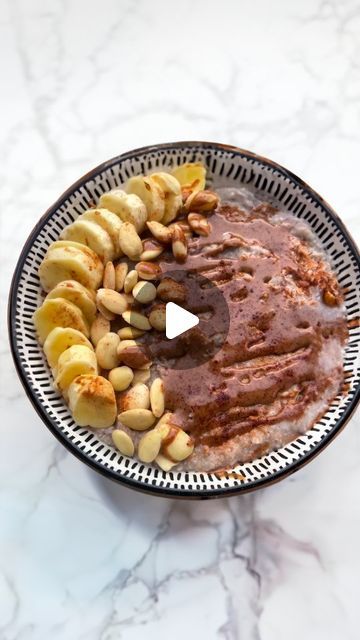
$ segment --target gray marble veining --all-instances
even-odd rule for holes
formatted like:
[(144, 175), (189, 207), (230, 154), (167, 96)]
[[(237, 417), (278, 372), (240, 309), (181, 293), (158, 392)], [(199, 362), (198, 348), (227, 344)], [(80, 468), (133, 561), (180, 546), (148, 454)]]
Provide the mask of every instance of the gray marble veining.
[[(303, 177), (335, 207), (357, 240), (360, 236), (358, 181), (360, 126), (360, 4), (358, 0), (288, 2), (187, 0), (175, 4), (164, 0), (104, 0), (100, 3), (77, 0), (0, 0), (1, 102), (0, 144), (1, 148), (0, 213), (1, 252), (0, 295), (4, 320), (10, 278), (23, 242), (41, 214), (69, 184), (94, 165), (125, 150), (155, 142), (186, 139), (212, 139), (242, 146), (273, 158)], [(158, 499), (126, 490), (94, 474), (59, 446), (41, 423), (24, 394), (11, 363), (5, 328), (0, 337), (1, 405), (0, 450), (0, 640), (168, 640), (289, 640), (358, 640), (358, 576), (360, 568), (360, 416), (355, 416), (340, 437), (314, 462), (289, 479), (266, 490), (239, 498), (209, 502), (182, 502)]]

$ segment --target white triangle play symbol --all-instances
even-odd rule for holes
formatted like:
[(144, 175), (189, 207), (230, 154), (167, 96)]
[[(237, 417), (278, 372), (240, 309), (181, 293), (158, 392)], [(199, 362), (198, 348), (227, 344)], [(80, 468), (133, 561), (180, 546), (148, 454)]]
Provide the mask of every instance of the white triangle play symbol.
[(174, 303), (170, 302), (166, 304), (166, 336), (168, 339), (172, 339), (191, 329), (199, 323), (199, 318), (195, 315), (186, 310)]

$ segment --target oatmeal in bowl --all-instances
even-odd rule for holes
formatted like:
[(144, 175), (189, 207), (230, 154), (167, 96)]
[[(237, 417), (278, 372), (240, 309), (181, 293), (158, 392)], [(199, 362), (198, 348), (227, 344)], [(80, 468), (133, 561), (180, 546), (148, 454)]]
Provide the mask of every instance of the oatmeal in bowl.
[[(303, 435), (315, 444), (319, 422), (338, 404), (346, 403), (352, 388), (346, 368), (346, 354), (352, 329), (346, 304), (349, 292), (337, 262), (324, 246), (323, 224), (314, 226), (312, 217), (291, 210), (289, 196), (283, 200), (263, 188), (259, 177), (235, 181), (210, 162), (207, 153), (196, 158), (166, 155), (161, 163), (133, 161), (124, 176), (109, 179), (110, 169), (103, 167), (106, 178), (99, 188), (96, 181), (67, 203), (67, 211), (72, 210), (58, 234), (50, 233), (43, 253), (36, 261), (37, 301), (31, 320), (34, 335), (44, 356), (54, 398), (62, 398), (69, 421), (69, 428), (94, 455), (101, 452), (106, 470), (119, 463), (121, 480), (128, 477), (132, 468), (152, 479), (152, 485), (185, 486), (190, 476), (216, 496), (215, 480), (222, 488), (251, 487), (254, 473), (272, 479), (271, 460), (278, 462), (280, 471), (288, 448), (298, 447)], [(169, 339), (170, 304), (198, 319), (191, 328), (177, 333)], [(234, 163), (231, 152), (224, 147), (229, 172)], [(313, 452), (303, 443), (304, 454)]]

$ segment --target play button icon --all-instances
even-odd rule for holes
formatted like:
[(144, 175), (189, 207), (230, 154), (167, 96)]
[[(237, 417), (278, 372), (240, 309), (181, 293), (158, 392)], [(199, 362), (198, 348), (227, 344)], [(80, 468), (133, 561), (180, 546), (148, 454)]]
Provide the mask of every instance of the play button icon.
[(209, 279), (191, 269), (186, 270), (182, 267), (166, 269), (167, 263), (162, 263), (163, 274), (158, 287), (158, 295), (161, 302), (155, 301), (155, 307), (165, 306), (165, 331), (149, 331), (142, 339), (149, 349), (151, 359), (159, 368), (159, 374), (163, 375), (164, 371), (171, 369), (181, 370), (195, 368), (212, 361), (219, 350), (221, 350), (227, 338), (229, 329), (229, 309), (220, 287)]
[(191, 329), (199, 324), (199, 318), (194, 314), (184, 309), (175, 303), (170, 302), (166, 304), (166, 337), (169, 339), (173, 339)]

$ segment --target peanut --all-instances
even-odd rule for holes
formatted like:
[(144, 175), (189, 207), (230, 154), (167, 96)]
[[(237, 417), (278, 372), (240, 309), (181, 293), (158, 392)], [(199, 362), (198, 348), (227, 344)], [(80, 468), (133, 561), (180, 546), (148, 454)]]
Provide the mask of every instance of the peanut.
[(141, 261), (136, 264), (135, 268), (139, 275), (139, 278), (145, 280), (154, 280), (159, 279), (162, 272), (160, 266), (156, 264), (149, 262)]
[(140, 261), (149, 261), (154, 260), (161, 255), (164, 250), (164, 246), (159, 243), (158, 241), (153, 238), (147, 238), (143, 240), (143, 251), (140, 257)]
[(160, 435), (157, 431), (153, 429), (144, 435), (140, 440), (138, 446), (138, 456), (141, 461), (145, 463), (149, 463), (153, 462), (158, 455), (160, 450), (161, 444), (161, 439)]
[(212, 229), (210, 224), (206, 218), (200, 214), (196, 213), (190, 213), (188, 216), (188, 221), (191, 228), (196, 234), (203, 236), (207, 236), (211, 233), (211, 229)]
[(172, 251), (176, 261), (181, 263), (185, 261), (187, 256), (187, 241), (183, 230), (179, 225), (175, 225), (172, 235)]
[(117, 429), (112, 432), (112, 438), (113, 442), (116, 447), (122, 454), (131, 457), (135, 454), (134, 453), (135, 449), (134, 444), (130, 436), (126, 432), (119, 429)]
[(209, 190), (204, 190), (191, 193), (188, 197), (185, 203), (185, 208), (187, 212), (205, 213), (210, 212), (215, 210), (219, 202), (218, 194)]

